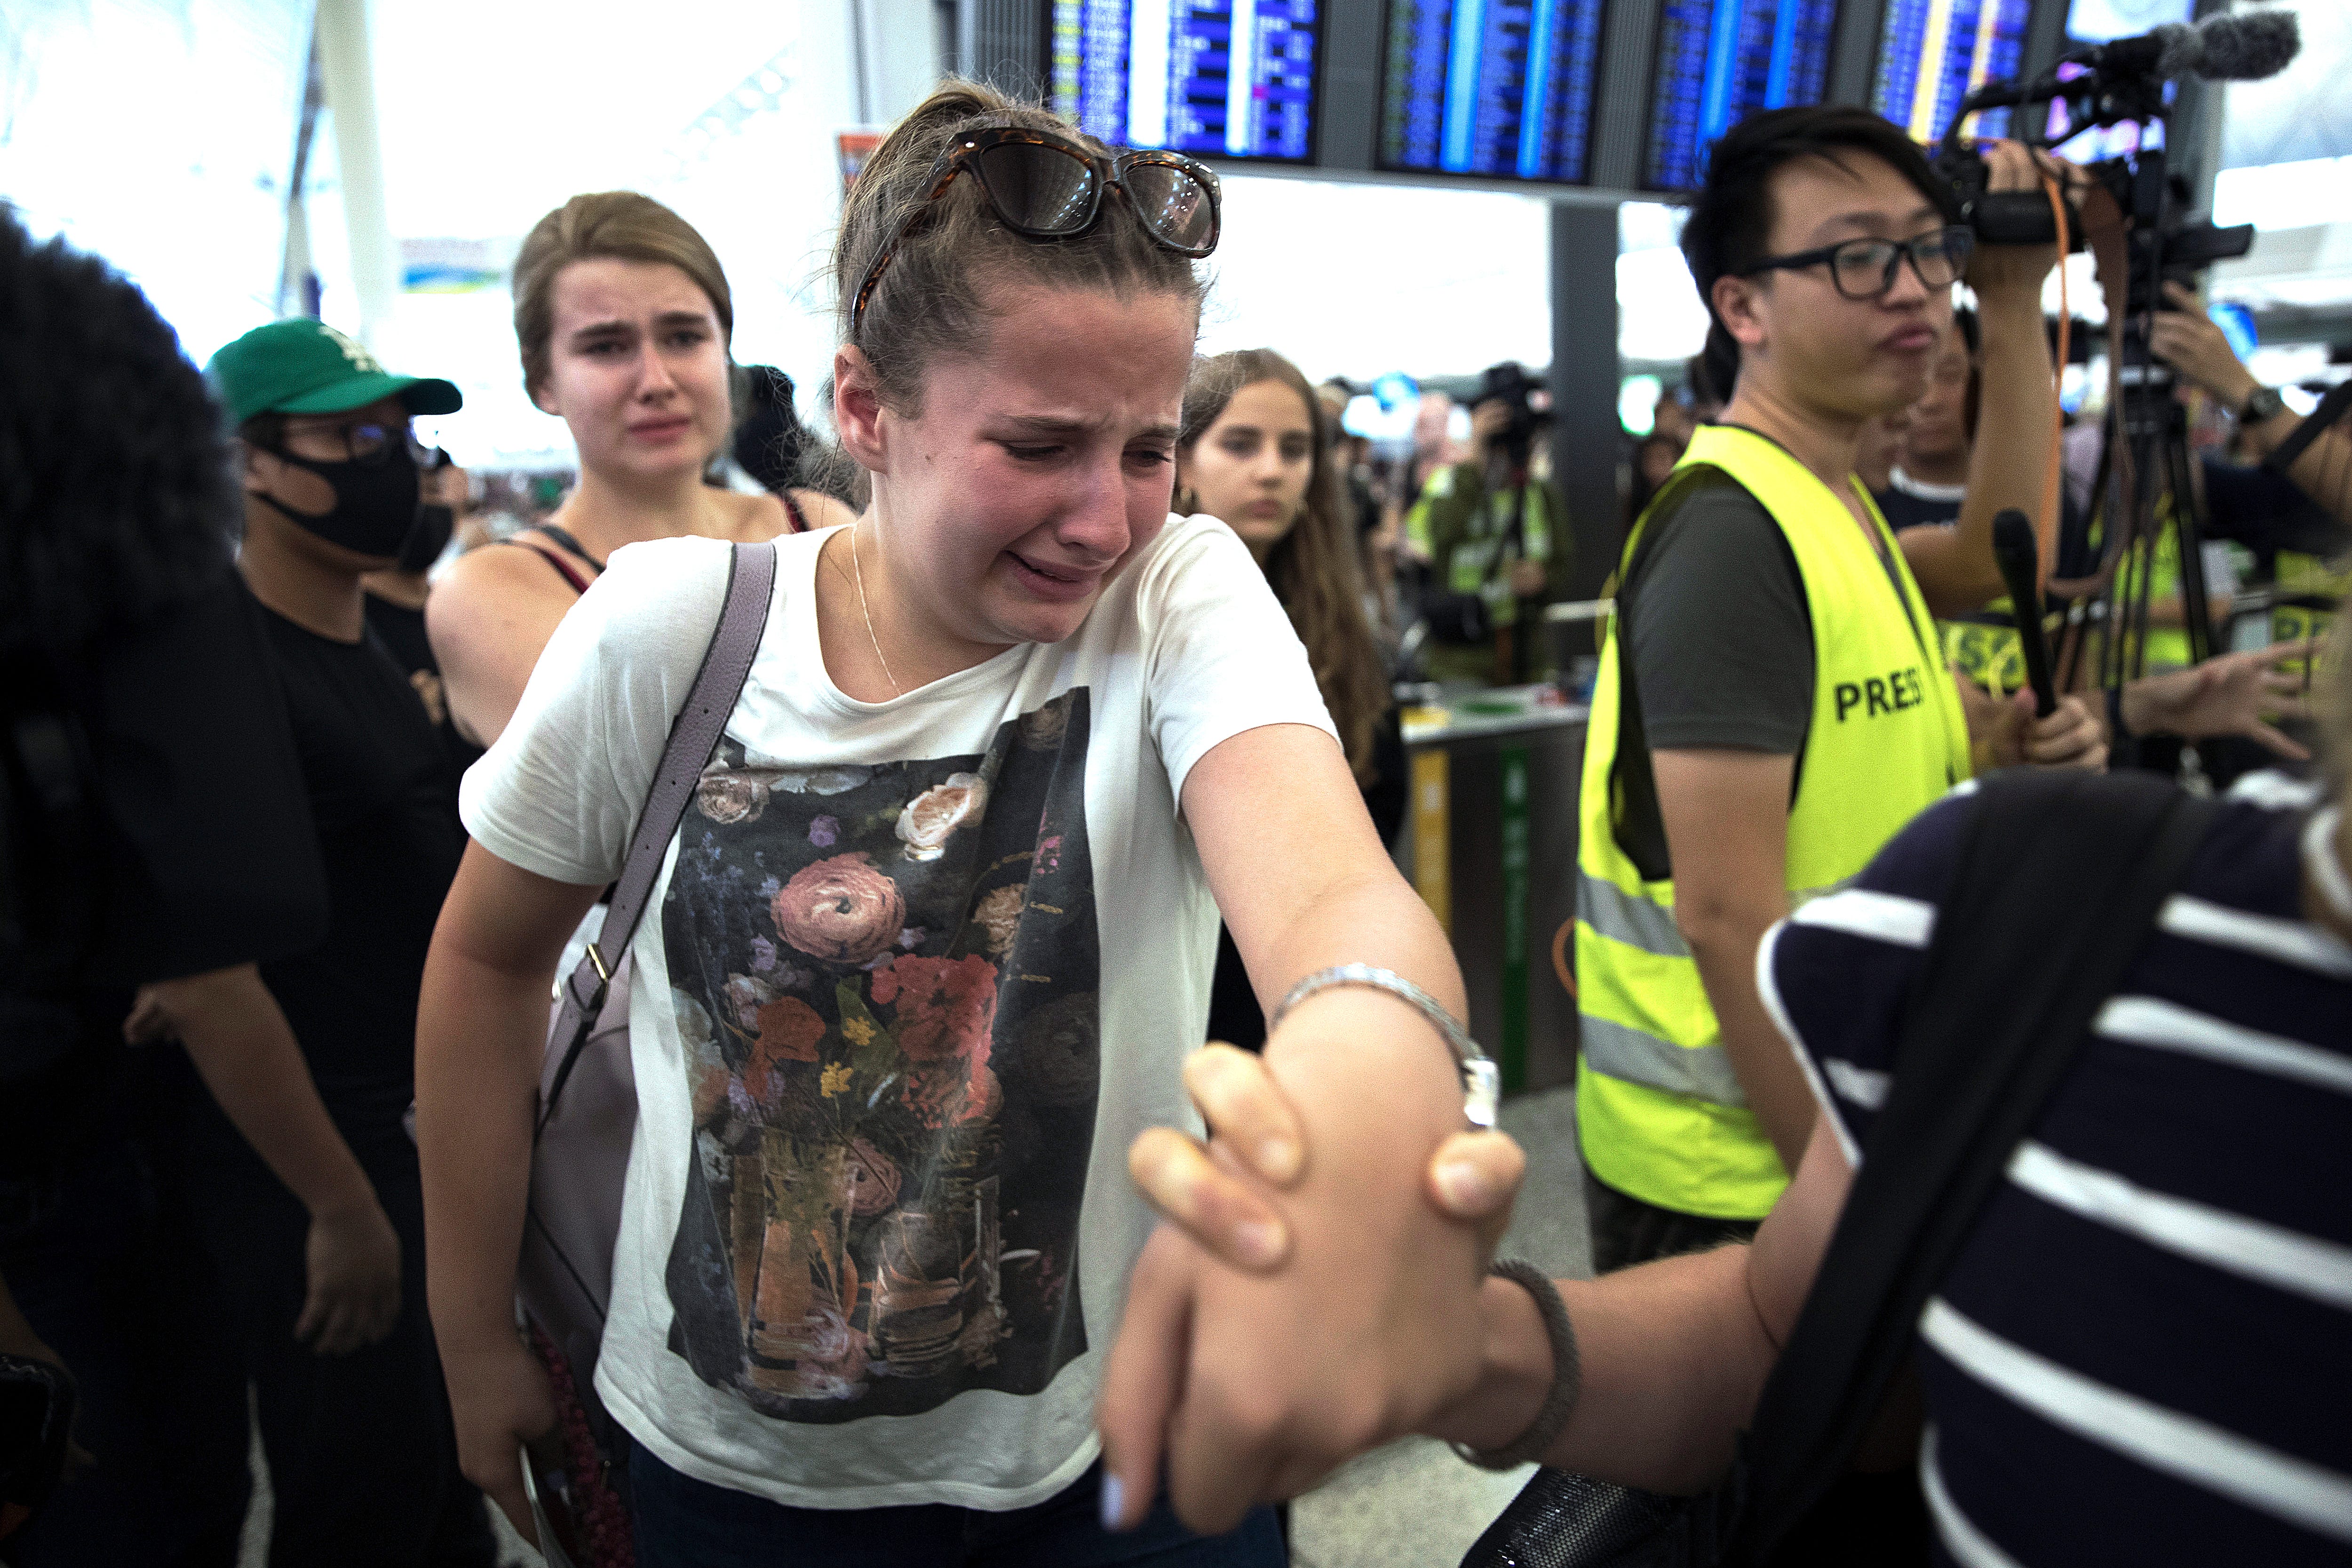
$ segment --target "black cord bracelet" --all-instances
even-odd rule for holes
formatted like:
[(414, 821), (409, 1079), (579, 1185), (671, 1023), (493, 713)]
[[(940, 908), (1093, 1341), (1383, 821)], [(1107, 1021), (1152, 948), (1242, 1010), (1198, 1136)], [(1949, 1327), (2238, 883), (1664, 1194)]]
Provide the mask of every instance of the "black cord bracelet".
[(1488, 1274), (1512, 1280), (1528, 1290), (1538, 1305), (1552, 1352), (1553, 1376), (1546, 1400), (1528, 1427), (1515, 1441), (1496, 1450), (1477, 1450), (1459, 1442), (1450, 1445), (1459, 1457), (1478, 1467), (1500, 1471), (1539, 1461), (1564, 1427), (1581, 1393), (1580, 1363), (1574, 1331), (1557, 1287), (1542, 1270), (1521, 1259), (1494, 1261)]

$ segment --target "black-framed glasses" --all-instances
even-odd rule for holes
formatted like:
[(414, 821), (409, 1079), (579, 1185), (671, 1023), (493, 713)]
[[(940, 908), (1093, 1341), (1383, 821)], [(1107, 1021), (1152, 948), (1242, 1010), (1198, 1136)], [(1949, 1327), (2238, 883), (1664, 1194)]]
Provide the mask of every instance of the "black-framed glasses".
[(1930, 289), (1947, 288), (1961, 279), (1974, 249), (1975, 236), (1969, 227), (1954, 225), (1902, 241), (1859, 237), (1820, 248), (1766, 259), (1741, 269), (1737, 276), (1750, 277), (1770, 270), (1799, 269), (1827, 264), (1833, 285), (1843, 297), (1859, 300), (1875, 300), (1893, 289), (1899, 268), (1906, 258), (1923, 284)]
[[(372, 422), (352, 425), (305, 427), (299, 432), (304, 439), (341, 445), (343, 459), (362, 467), (372, 468), (383, 466), (395, 447), (404, 446), (421, 468), (431, 452), (417, 441), (412, 425), (405, 421), (391, 426)], [(294, 456), (284, 449), (297, 431), (281, 426), (275, 444), (279, 456)]]
[(959, 174), (971, 171), (1000, 221), (1018, 235), (1042, 241), (1071, 237), (1087, 232), (1100, 220), (1106, 187), (1121, 193), (1151, 238), (1163, 247), (1194, 260), (1213, 254), (1220, 235), (1220, 195), (1216, 175), (1207, 166), (1181, 153), (1139, 150), (1106, 159), (1069, 137), (1020, 127), (1001, 126), (976, 131), (960, 138), (933, 165), (924, 199), (878, 253), (854, 300), (850, 331), (854, 339), (885, 268), (924, 213), (947, 192)]

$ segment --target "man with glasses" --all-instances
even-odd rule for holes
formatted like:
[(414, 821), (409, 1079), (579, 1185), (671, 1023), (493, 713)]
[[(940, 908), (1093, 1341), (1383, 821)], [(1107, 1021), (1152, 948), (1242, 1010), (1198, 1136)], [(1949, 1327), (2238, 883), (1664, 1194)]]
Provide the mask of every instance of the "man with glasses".
[[(1681, 243), (1711, 317), (1710, 357), (1738, 367), (1721, 422), (1703, 427), (1629, 538), (1593, 707), (1581, 794), (1577, 956), (1580, 1019), (1578, 1112), (1598, 1272), (1753, 1233), (1807, 1143), (1815, 1101), (1759, 997), (1753, 969), (1759, 939), (1776, 920), (1854, 875), (1913, 816), (1971, 773), (1971, 736), (1932, 624), (1999, 592), (1990, 560), (1991, 519), (2006, 506), (2035, 514), (2055, 432), (2054, 382), (2040, 314), (2040, 289), (2055, 258), (2051, 247), (1979, 247), (1919, 150), (1889, 122), (1859, 109), (1774, 110), (1742, 121), (1717, 145)], [(1978, 293), (1986, 395), (1961, 517), (1897, 545), (1853, 471), (1864, 426), (1916, 403), (1952, 328), (1952, 286), (1964, 278)], [(1991, 761), (2102, 765), (2105, 749), (2088, 711), (2072, 699), (2046, 721), (2007, 710), (1985, 749)], [(1990, 155), (1996, 189), (2032, 188), (2039, 170), (2024, 149), (2003, 143)]]
[[(462, 397), (450, 382), (392, 375), (361, 345), (311, 319), (264, 325), (219, 351), (206, 373), (236, 424), (246, 523), (239, 559), (292, 734), (328, 893), (328, 918), (308, 951), (259, 965), (260, 978), (284, 1015), (328, 1112), (390, 1219), (396, 1286), (367, 1310), (326, 1322), (306, 1308), (305, 1211), (206, 1097), (190, 1094), (185, 1141), (188, 1185), (236, 1320), (274, 1492), (272, 1561), (492, 1565), (498, 1554), (479, 1494), (459, 1474), (445, 1389), (425, 1312), (421, 1195), (415, 1151), (402, 1124), (412, 1098), (415, 1002), (427, 943), (465, 842), (446, 806), (448, 757), (404, 671), (367, 627), (362, 578), (395, 563), (420, 521), (423, 485), (410, 416), (456, 412)], [(144, 1025), (162, 1034), (184, 1028), (167, 998), (142, 993)], [(247, 875), (264, 884), (281, 868), (256, 864)]]

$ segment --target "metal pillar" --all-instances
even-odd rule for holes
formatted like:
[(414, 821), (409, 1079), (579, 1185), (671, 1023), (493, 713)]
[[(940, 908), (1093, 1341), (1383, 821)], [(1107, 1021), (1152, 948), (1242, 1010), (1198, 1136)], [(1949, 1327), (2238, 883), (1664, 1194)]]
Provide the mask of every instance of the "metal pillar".
[(372, 348), (393, 314), (401, 287), (399, 258), (388, 219), (373, 78), (367, 0), (319, 0), (316, 23), (318, 53), (326, 103), (331, 115), (349, 239), (352, 272), (359, 310), (359, 339)]
[(1554, 410), (1550, 448), (1554, 474), (1567, 505), (1575, 557), (1565, 596), (1590, 599), (1614, 568), (1622, 536), (1618, 481), (1620, 433), (1617, 402), (1621, 379), (1615, 268), (1619, 249), (1619, 217), (1616, 206), (1555, 203), (1550, 209), (1550, 279), (1552, 354), (1549, 381)]

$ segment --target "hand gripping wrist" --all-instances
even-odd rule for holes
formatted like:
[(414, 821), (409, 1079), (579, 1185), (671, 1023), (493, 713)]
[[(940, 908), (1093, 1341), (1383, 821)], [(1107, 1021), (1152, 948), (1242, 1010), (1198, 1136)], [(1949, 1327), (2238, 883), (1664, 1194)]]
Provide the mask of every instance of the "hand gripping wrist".
[(1426, 991), (1392, 971), (1360, 963), (1348, 963), (1316, 971), (1297, 982), (1276, 1006), (1268, 1023), (1269, 1037), (1295, 1006), (1318, 991), (1342, 984), (1386, 991), (1412, 1005), (1438, 1029), (1453, 1054), (1461, 1077), (1465, 1096), (1465, 1115), (1473, 1127), (1488, 1130), (1496, 1124), (1499, 1098), (1499, 1069), (1450, 1012)]
[(1449, 1445), (1460, 1458), (1482, 1468), (1504, 1471), (1528, 1463), (1538, 1463), (1563, 1429), (1581, 1394), (1580, 1362), (1573, 1328), (1557, 1287), (1542, 1271), (1526, 1261), (1512, 1259), (1496, 1261), (1489, 1268), (1490, 1275), (1513, 1280), (1529, 1291), (1542, 1318), (1552, 1357), (1552, 1379), (1545, 1401), (1528, 1428), (1514, 1441), (1497, 1449), (1481, 1450), (1457, 1441)]

